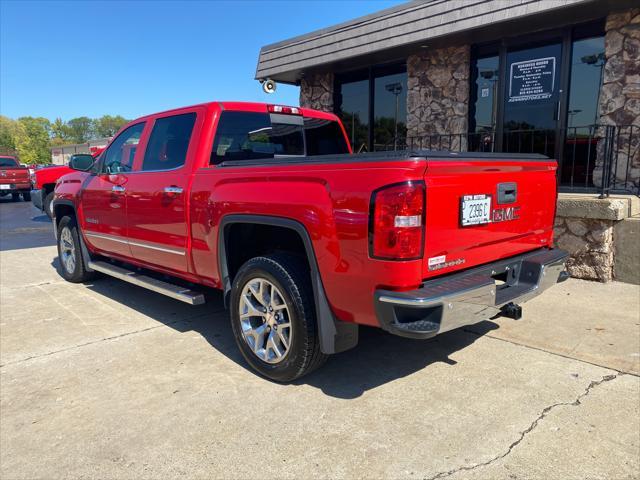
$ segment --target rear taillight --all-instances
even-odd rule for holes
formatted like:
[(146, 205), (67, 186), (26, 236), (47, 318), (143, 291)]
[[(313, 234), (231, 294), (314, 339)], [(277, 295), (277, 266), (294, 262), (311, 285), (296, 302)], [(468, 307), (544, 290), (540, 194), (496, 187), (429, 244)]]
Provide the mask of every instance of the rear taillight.
[(372, 194), (370, 220), (370, 256), (374, 258), (393, 260), (406, 260), (422, 258), (424, 242), (425, 188), (424, 182), (407, 182), (400, 184), (394, 184), (377, 190)]

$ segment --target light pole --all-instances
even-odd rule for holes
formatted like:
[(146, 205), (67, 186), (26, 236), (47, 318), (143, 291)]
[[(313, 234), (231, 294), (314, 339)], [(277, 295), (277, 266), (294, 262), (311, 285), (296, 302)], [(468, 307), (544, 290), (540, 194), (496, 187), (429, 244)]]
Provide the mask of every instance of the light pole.
[(398, 130), (398, 116), (399, 100), (399, 96), (402, 91), (402, 85), (400, 82), (396, 82), (385, 85), (385, 89), (392, 94), (395, 95), (395, 115), (394, 122), (395, 126), (394, 127), (394, 151), (397, 150)]

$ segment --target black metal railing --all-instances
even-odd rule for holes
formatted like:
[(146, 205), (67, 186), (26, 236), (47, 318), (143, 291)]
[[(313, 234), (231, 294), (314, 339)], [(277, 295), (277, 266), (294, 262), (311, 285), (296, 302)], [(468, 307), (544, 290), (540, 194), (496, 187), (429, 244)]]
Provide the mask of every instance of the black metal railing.
[(504, 130), (500, 139), (496, 130), (453, 134), (427, 134), (400, 138), (394, 143), (374, 145), (375, 150), (418, 149), (480, 152), (537, 153), (559, 159), (560, 191), (572, 192), (599, 193), (604, 196), (614, 193), (631, 193), (640, 196), (640, 125), (590, 125), (578, 127), (570, 127), (564, 130), (546, 129), (528, 129)]

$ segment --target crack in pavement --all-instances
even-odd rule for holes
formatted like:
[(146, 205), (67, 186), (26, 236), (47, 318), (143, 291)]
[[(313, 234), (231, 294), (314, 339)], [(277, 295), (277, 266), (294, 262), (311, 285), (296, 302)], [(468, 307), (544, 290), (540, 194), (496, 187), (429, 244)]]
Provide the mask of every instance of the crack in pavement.
[(610, 375), (606, 375), (599, 380), (595, 380), (591, 381), (584, 391), (572, 402), (561, 402), (553, 404), (544, 408), (540, 414), (536, 418), (525, 430), (521, 431), (518, 438), (513, 442), (509, 446), (505, 452), (486, 461), (472, 465), (468, 465), (456, 468), (448, 471), (442, 472), (430, 477), (425, 477), (425, 480), (435, 480), (445, 478), (463, 471), (470, 471), (487, 466), (510, 455), (514, 449), (523, 441), (528, 434), (532, 432), (545, 417), (553, 410), (558, 407), (567, 406), (577, 406), (581, 405), (582, 399), (591, 393), (592, 389), (602, 384), (613, 380), (621, 376), (627, 374), (620, 372)]
[(225, 310), (216, 310), (216, 311), (204, 313), (187, 319), (179, 319), (167, 322), (160, 325), (156, 325), (146, 328), (99, 339), (53, 351), (45, 353), (33, 355), (25, 358), (0, 364), (0, 368), (21, 363), (32, 360), (65, 352), (79, 348), (107, 341), (114, 340), (124, 337), (133, 335), (181, 323), (189, 323), (209, 316), (212, 314), (223, 312)]

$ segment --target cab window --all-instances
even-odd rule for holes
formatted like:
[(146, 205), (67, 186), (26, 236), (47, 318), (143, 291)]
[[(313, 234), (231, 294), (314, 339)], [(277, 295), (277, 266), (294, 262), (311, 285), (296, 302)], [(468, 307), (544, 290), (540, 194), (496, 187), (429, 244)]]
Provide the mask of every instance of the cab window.
[(189, 113), (162, 118), (156, 120), (146, 148), (144, 159), (141, 171), (156, 171), (176, 169), (184, 165), (190, 141), (196, 118), (196, 112)]
[(121, 133), (101, 156), (103, 160), (101, 172), (109, 174), (124, 173), (130, 172), (132, 169), (136, 151), (145, 125), (143, 122), (131, 126)]
[(215, 165), (227, 161), (246, 161), (284, 157), (294, 157), (308, 155), (333, 155), (349, 153), (349, 148), (341, 128), (337, 121), (306, 117), (250, 112), (226, 111), (221, 114), (211, 155), (210, 164)]

